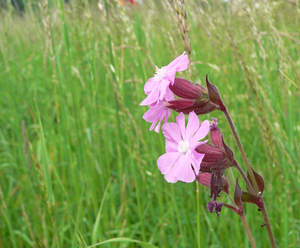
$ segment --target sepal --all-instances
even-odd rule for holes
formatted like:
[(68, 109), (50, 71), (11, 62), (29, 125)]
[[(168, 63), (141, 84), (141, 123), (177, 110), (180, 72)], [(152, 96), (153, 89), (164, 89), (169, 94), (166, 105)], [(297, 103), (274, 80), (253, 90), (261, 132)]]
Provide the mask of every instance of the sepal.
[(264, 207), (263, 206), (262, 199), (260, 196), (253, 195), (248, 192), (243, 191), (242, 194), (242, 202), (247, 202), (255, 204), (260, 208)]
[(238, 179), (237, 177), (236, 181), (236, 185), (234, 195), (234, 201), (238, 208), (238, 211), (235, 211), (239, 214), (242, 214), (243, 213), (242, 196), (243, 192), (239, 184)]
[[(258, 191), (257, 193), (262, 196), (263, 195), (265, 184), (264, 186), (264, 181), (263, 177), (252, 169), (252, 171), (254, 175), (256, 181), (259, 189), (259, 193)], [(254, 186), (251, 178), (248, 172), (247, 173), (247, 177), (249, 181), (253, 187), (254, 189)], [(247, 190), (249, 191), (248, 187)]]

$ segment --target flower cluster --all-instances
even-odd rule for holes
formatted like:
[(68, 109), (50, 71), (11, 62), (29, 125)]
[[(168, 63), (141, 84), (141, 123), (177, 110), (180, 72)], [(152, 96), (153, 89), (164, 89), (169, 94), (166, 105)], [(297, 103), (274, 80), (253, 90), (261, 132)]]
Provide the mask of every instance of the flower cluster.
[[(166, 153), (160, 156), (157, 161), (158, 168), (164, 176), (167, 182), (172, 183), (179, 181), (190, 183), (196, 180), (202, 185), (210, 187), (212, 200), (208, 206), (209, 212), (216, 212), (218, 216), (223, 204), (216, 201), (222, 191), (229, 195), (229, 183), (224, 173), (226, 169), (236, 164), (232, 150), (225, 144), (223, 136), (220, 130), (217, 126), (218, 122), (216, 118), (212, 118), (212, 122), (205, 120), (200, 124), (198, 116), (217, 110), (226, 111), (216, 86), (211, 84), (206, 75), (206, 87), (189, 81), (185, 79), (175, 77), (176, 72), (184, 71), (188, 68), (189, 60), (185, 52), (177, 58), (168, 65), (161, 68), (156, 68), (156, 73), (154, 77), (150, 78), (144, 87), (145, 94), (147, 95), (140, 105), (147, 105), (150, 109), (142, 116), (146, 121), (151, 123), (150, 131), (154, 130), (159, 134), (161, 127), (161, 122), (164, 121), (162, 128), (162, 132), (165, 137), (165, 145)], [(171, 109), (179, 113), (175, 123), (168, 123), (168, 118), (171, 114)], [(210, 132), (210, 144), (207, 139), (202, 141)], [(185, 125), (185, 114), (188, 114), (188, 120), (187, 125)]]
[[(143, 117), (146, 121), (152, 123), (150, 127), (150, 131), (155, 130), (158, 134), (161, 128), (165, 139), (165, 145), (166, 153), (160, 156), (157, 161), (157, 165), (167, 182), (172, 183), (179, 181), (190, 183), (196, 180), (201, 184), (210, 188), (210, 196), (211, 200), (207, 206), (208, 212), (215, 213), (219, 216), (223, 206), (234, 211), (240, 216), (247, 231), (252, 247), (256, 247), (244, 217), (243, 203), (251, 203), (256, 205), (263, 213), (272, 247), (276, 247), (275, 241), (265, 209), (264, 201), (262, 197), (264, 190), (264, 180), (258, 173), (253, 170), (248, 160), (228, 111), (221, 99), (218, 89), (209, 80), (206, 75), (206, 87), (189, 81), (186, 79), (174, 77), (176, 73), (188, 69), (189, 61), (185, 52), (168, 65), (161, 68), (156, 68), (156, 73), (154, 77), (150, 78), (143, 88), (147, 97), (139, 104), (150, 107)], [(216, 110), (220, 110), (225, 115), (247, 168), (247, 176), (234, 158), (234, 153), (226, 144), (220, 129), (216, 118), (212, 118), (212, 121), (205, 120), (200, 123), (198, 116), (209, 113)], [(232, 198), (229, 191), (229, 183), (225, 171), (231, 167), (236, 168), (246, 184), (246, 191), (243, 191), (239, 185), (238, 178), (234, 181), (232, 172), (230, 170), (230, 180), (232, 185), (234, 185), (234, 197)], [(218, 201), (219, 196), (222, 191), (227, 194), (231, 204)], [(171, 109), (179, 113), (175, 122), (168, 123), (168, 119), (171, 114)], [(185, 114), (189, 116), (186, 126)], [(163, 119), (165, 124), (161, 127)], [(209, 139), (204, 138), (209, 134)]]
[(155, 127), (155, 131), (159, 133), (161, 125), (161, 121), (164, 119), (166, 123), (171, 112), (169, 108), (166, 107), (166, 103), (169, 101), (174, 100), (174, 95), (170, 89), (169, 86), (174, 84), (174, 81), (176, 72), (185, 70), (188, 68), (189, 62), (187, 55), (186, 56), (185, 52), (177, 58), (168, 65), (159, 69), (156, 66), (156, 73), (154, 77), (150, 78), (144, 87), (145, 94), (148, 96), (143, 100), (140, 105), (147, 105), (150, 109), (144, 114), (143, 118), (148, 122), (152, 123), (150, 130), (151, 132)]

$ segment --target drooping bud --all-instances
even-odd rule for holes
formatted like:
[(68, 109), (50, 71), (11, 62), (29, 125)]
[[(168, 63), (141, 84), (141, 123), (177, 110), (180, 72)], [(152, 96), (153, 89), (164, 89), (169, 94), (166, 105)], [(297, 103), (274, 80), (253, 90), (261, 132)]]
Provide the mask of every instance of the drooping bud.
[(223, 142), (223, 136), (220, 130), (221, 129), (217, 127), (217, 119), (215, 118), (211, 118), (213, 119), (213, 123), (211, 124), (210, 133), (210, 139), (212, 144), (222, 149), (224, 149)]
[(211, 196), (210, 196), (215, 202), (218, 196), (219, 197), (220, 192), (223, 190), (223, 181), (222, 179), (223, 171), (216, 171), (212, 173), (211, 178), (211, 182), (210, 186), (211, 192)]
[[(211, 178), (212, 174), (210, 173), (206, 173), (206, 172), (204, 173), (199, 173), (199, 174), (196, 178), (198, 182), (202, 185), (206, 186), (207, 187), (211, 187)], [(229, 186), (230, 186), (227, 178), (223, 176), (222, 177), (223, 187), (223, 191), (227, 194), (229, 194)]]
[(208, 78), (208, 75), (206, 75), (206, 83), (208, 91), (208, 93), (210, 101), (218, 106), (219, 106), (220, 110), (223, 111), (225, 110), (225, 107), (222, 101), (218, 90), (215, 85), (211, 84)]

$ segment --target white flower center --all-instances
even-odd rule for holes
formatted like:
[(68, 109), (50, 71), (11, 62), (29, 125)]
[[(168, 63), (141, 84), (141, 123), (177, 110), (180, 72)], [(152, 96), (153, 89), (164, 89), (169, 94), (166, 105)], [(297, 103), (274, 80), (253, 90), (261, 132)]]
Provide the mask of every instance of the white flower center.
[(185, 153), (189, 150), (189, 142), (185, 141), (180, 141), (178, 147), (178, 152)]
[(158, 82), (162, 80), (165, 76), (166, 73), (166, 69), (163, 67), (159, 69), (156, 65), (156, 74), (154, 76), (154, 80)]

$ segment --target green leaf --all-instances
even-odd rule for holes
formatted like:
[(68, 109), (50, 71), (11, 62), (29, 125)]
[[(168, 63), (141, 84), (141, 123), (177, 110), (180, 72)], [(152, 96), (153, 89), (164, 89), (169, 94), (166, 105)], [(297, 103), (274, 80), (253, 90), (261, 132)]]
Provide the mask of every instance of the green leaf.
[(148, 243), (132, 239), (124, 237), (120, 237), (118, 238), (113, 238), (99, 243), (86, 247), (89, 248), (94, 247), (109, 243), (126, 242), (130, 242), (139, 244), (141, 247), (152, 248), (158, 248), (158, 247)]

